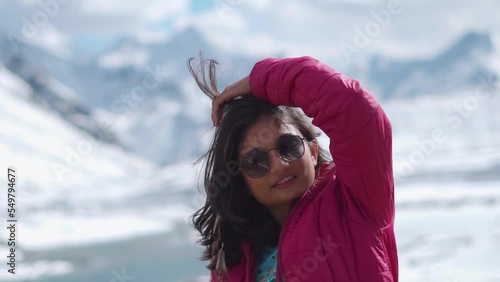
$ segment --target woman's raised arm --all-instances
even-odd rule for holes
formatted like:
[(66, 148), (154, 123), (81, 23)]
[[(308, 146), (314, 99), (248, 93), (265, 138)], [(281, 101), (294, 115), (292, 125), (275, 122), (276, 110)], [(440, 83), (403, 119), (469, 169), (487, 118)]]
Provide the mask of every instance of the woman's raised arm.
[(253, 68), (249, 77), (249, 81), (251, 92), (258, 97), (267, 100), (273, 104), (300, 107), (308, 117), (313, 118), (313, 124), (323, 130), (331, 140), (329, 148), (337, 168), (337, 178), (355, 198), (362, 213), (373, 222), (377, 228), (383, 228), (393, 221), (394, 213), (394, 186), (392, 166), (392, 131), (390, 122), (375, 97), (359, 85), (358, 81), (348, 78), (330, 67), (310, 57), (281, 59), (266, 59), (259, 62)]

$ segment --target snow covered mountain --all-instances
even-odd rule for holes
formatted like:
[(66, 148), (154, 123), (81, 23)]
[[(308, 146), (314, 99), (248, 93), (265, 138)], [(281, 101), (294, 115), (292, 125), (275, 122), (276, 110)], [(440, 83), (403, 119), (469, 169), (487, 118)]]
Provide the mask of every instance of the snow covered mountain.
[[(76, 58), (62, 59), (38, 47), (21, 42), (17, 51), (13, 49), (7, 35), (0, 38), (0, 45), (4, 51), (0, 56), (0, 60), (8, 69), (21, 77), (33, 88), (32, 99), (41, 105), (59, 113), (62, 118), (77, 127), (84, 129), (102, 141), (117, 144), (129, 150), (140, 154), (162, 165), (170, 164), (182, 160), (187, 160), (201, 153), (204, 143), (200, 138), (200, 134), (209, 127), (208, 107), (199, 102), (208, 99), (195, 89), (194, 84), (186, 67), (187, 57), (196, 56), (201, 49), (209, 57), (219, 58), (223, 65), (221, 83), (228, 83), (249, 70), (256, 59), (242, 57), (230, 54), (220, 54), (193, 29), (189, 28), (165, 43), (144, 44), (129, 38), (122, 39), (108, 50), (92, 60), (83, 61)], [(183, 142), (190, 139), (194, 142)]]
[[(209, 102), (196, 87), (186, 68), (186, 59), (203, 51), (206, 57), (218, 59), (221, 63), (220, 88), (247, 74), (258, 59), (239, 54), (223, 53), (206, 41), (196, 29), (188, 28), (163, 43), (146, 43), (130, 38), (123, 38), (95, 57), (85, 60), (78, 58), (61, 58), (36, 46), (21, 43), (20, 52), (13, 52), (7, 37), (0, 40), (3, 51), (0, 59), (7, 68), (21, 77), (35, 90), (32, 99), (59, 113), (62, 118), (77, 127), (85, 130), (102, 141), (120, 145), (130, 151), (135, 152), (161, 165), (166, 165), (199, 156), (206, 145), (204, 132), (210, 127), (209, 117)], [(389, 58), (375, 57), (370, 61), (367, 80), (373, 87), (374, 92), (382, 98), (414, 96), (431, 93), (449, 93), (477, 86), (479, 78), (495, 76), (486, 62), (495, 49), (488, 34), (469, 33), (437, 57), (419, 61), (394, 61)], [(363, 74), (352, 73), (355, 78)]]
[(101, 127), (99, 123), (92, 114), (92, 108), (87, 104), (83, 100), (75, 89), (75, 85), (79, 85), (79, 72), (75, 65), (68, 61), (59, 57), (55, 56), (41, 48), (21, 42), (17, 42), (14, 49), (10, 37), (0, 35), (0, 47), (2, 51), (0, 54), (0, 63), (9, 71), (13, 73), (29, 85), (32, 91), (18, 94), (27, 95), (29, 99), (41, 107), (56, 113), (64, 120), (74, 126), (85, 131), (104, 142), (122, 146), (115, 134)]
[(370, 60), (368, 75), (370, 82), (378, 88), (380, 93), (383, 98), (415, 96), (432, 93), (437, 94), (441, 93), (445, 94), (460, 90), (473, 88), (481, 82), (481, 78), (498, 77), (489, 66), (489, 62), (493, 54), (497, 52), (488, 33), (471, 32), (466, 34), (446, 50), (435, 57), (424, 60), (398, 61), (392, 59), (375, 56)]

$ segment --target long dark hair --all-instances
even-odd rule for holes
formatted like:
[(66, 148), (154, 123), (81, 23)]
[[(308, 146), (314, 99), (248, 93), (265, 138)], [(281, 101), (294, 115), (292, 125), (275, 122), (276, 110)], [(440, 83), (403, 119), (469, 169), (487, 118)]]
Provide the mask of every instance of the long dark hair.
[[(197, 242), (206, 247), (201, 259), (211, 261), (207, 267), (211, 270), (219, 270), (217, 266), (223, 259), (228, 269), (238, 264), (243, 257), (242, 243), (250, 243), (250, 251), (257, 253), (266, 248), (276, 246), (278, 241), (281, 227), (267, 209), (257, 201), (251, 194), (238, 167), (237, 159), (239, 147), (243, 142), (247, 128), (264, 116), (269, 116), (282, 123), (293, 124), (309, 142), (315, 142), (319, 148), (319, 153), (316, 172), (323, 163), (330, 161), (329, 154), (320, 147), (316, 139), (319, 135), (309, 121), (296, 109), (289, 107), (273, 105), (249, 93), (227, 102), (223, 106), (223, 115), (218, 127), (215, 128), (214, 136), (208, 150), (198, 161), (205, 160), (204, 175), (204, 186), (207, 197), (204, 206), (194, 213), (192, 221), (194, 226), (201, 234), (201, 239)], [(216, 80), (216, 60), (204, 59), (200, 53), (200, 63), (198, 67), (193, 66), (194, 57), (187, 60), (188, 68), (201, 90), (213, 100), (218, 94)]]

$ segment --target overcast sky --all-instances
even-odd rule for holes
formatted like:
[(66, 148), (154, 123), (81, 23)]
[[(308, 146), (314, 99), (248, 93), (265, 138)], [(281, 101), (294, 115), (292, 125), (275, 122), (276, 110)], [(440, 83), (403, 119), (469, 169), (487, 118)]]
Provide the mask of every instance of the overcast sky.
[(197, 27), (209, 41), (224, 49), (262, 55), (279, 52), (290, 56), (308, 54), (327, 60), (343, 58), (349, 51), (352, 58), (374, 53), (381, 53), (396, 57), (426, 57), (440, 52), (467, 31), (489, 31), (497, 42), (500, 29), (499, 11), (500, 1), (470, 0), (445, 1), (417, 0), (386, 1), (370, 0), (320, 0), (313, 1), (279, 0), (200, 0), (196, 1), (136, 0), (107, 1), (97, 0), (0, 0), (0, 28), (4, 31), (22, 35), (31, 23), (36, 30), (29, 39), (33, 42), (61, 50), (73, 50), (71, 46), (92, 50), (105, 46), (120, 36), (129, 35), (146, 41), (165, 40), (180, 30), (191, 25)]

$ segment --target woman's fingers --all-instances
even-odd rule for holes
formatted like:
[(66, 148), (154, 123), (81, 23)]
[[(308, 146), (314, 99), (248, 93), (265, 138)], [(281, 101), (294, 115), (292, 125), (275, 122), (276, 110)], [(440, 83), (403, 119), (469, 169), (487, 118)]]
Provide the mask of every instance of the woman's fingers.
[(212, 111), (212, 119), (214, 126), (217, 126), (222, 116), (222, 105), (226, 102), (231, 100), (239, 96), (250, 92), (249, 77), (247, 76), (239, 81), (226, 87), (223, 92), (219, 95), (213, 100)]
[(231, 99), (228, 99), (228, 95), (223, 92), (219, 95), (213, 100), (212, 111), (212, 119), (214, 126), (217, 126), (219, 122), (220, 118), (222, 114), (222, 105), (227, 101)]

